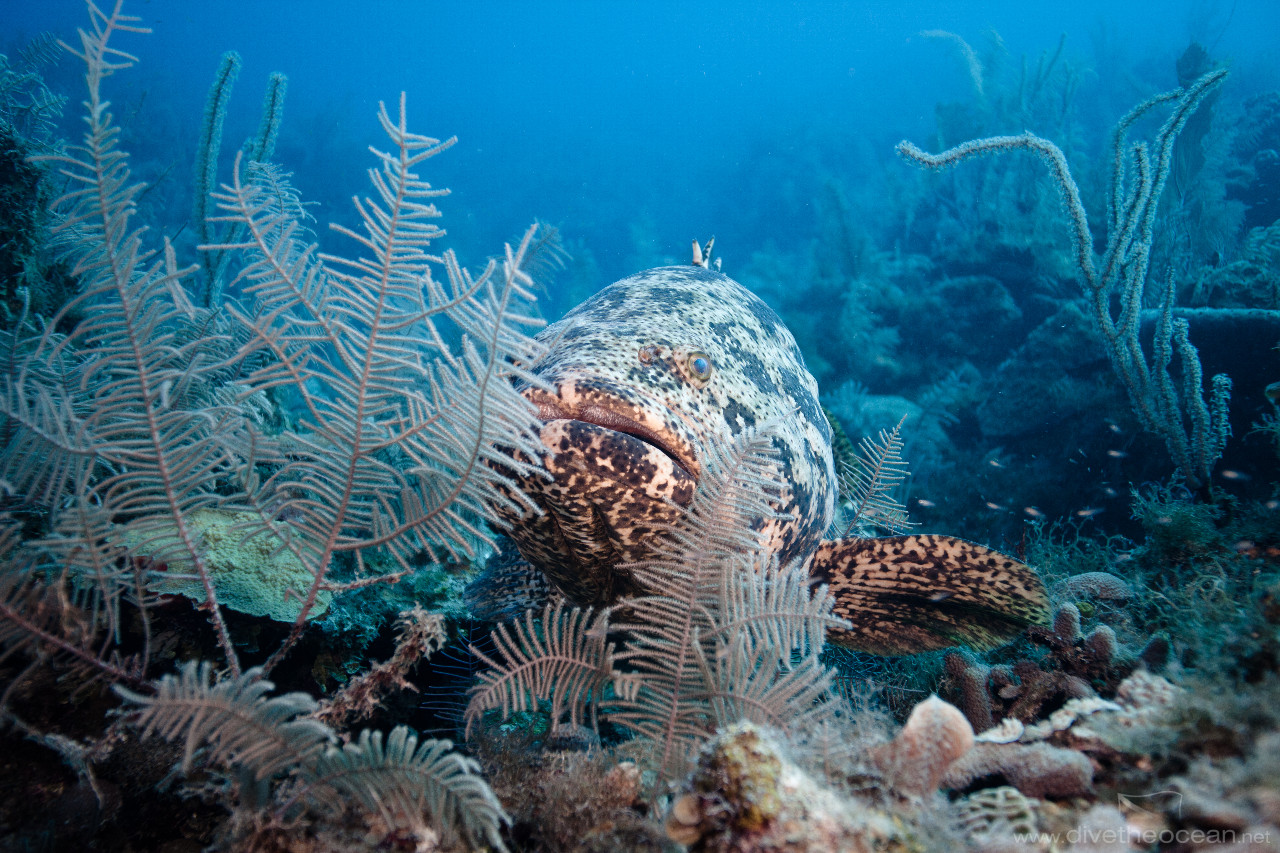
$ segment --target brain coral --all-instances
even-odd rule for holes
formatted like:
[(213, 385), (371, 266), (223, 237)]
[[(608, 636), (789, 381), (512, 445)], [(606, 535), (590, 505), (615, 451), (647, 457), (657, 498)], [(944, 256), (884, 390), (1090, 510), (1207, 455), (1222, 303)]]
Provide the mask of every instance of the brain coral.
[[(239, 612), (285, 622), (295, 621), (301, 609), (301, 594), (313, 582), (313, 575), (293, 552), (282, 548), (279, 538), (264, 531), (255, 533), (246, 540), (245, 535), (262, 523), (256, 514), (201, 508), (188, 516), (189, 528), (197, 534), (219, 602)], [(188, 558), (169, 556), (178, 552), (175, 529), (172, 542), (164, 542), (165, 537), (148, 537), (145, 545), (138, 544), (140, 537), (126, 536), (126, 543), (137, 555), (157, 555), (164, 552), (166, 569), (149, 585), (156, 593), (180, 595), (199, 602), (205, 599), (205, 590)], [(333, 595), (321, 589), (308, 618), (313, 618), (325, 612)], [(299, 594), (286, 595), (291, 588)]]

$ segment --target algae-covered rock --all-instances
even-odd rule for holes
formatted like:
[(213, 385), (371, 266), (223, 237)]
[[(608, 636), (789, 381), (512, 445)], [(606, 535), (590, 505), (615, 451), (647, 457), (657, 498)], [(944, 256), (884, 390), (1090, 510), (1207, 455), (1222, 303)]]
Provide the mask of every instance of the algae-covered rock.
[(777, 851), (781, 853), (818, 853), (822, 851), (906, 851), (917, 846), (900, 820), (875, 808), (842, 798), (785, 758), (773, 737), (765, 730), (747, 721), (726, 728), (703, 748), (686, 793), (673, 801), (665, 821), (668, 836), (696, 851)]
[[(205, 508), (195, 511), (187, 517), (189, 528), (196, 536), (219, 602), (238, 612), (292, 623), (301, 611), (301, 594), (310, 587), (314, 576), (294, 553), (283, 548), (279, 538), (263, 530), (244, 537), (262, 524), (255, 514)], [(165, 569), (154, 574), (149, 586), (156, 593), (184, 596), (198, 602), (205, 601), (205, 590), (185, 549), (179, 546), (176, 527), (167, 533), (142, 535), (131, 531), (124, 536), (125, 544), (136, 557), (148, 557)], [(321, 589), (307, 619), (322, 615), (329, 606), (332, 594)]]

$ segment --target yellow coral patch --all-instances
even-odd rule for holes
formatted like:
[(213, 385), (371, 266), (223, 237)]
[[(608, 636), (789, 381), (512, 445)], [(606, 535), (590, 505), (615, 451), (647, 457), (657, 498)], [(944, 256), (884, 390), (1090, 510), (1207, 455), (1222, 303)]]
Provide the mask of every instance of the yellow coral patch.
[[(255, 514), (202, 508), (187, 516), (188, 528), (195, 537), (220, 603), (239, 612), (285, 622), (293, 622), (300, 613), (303, 596), (313, 580), (313, 575), (295, 553), (283, 548), (279, 538), (262, 530), (246, 538), (260, 522)], [(149, 587), (156, 593), (181, 595), (196, 601), (205, 601), (206, 595), (189, 554), (180, 546), (176, 527), (157, 536), (153, 533), (145, 537), (133, 532), (126, 534), (124, 543), (135, 555), (149, 557), (165, 566), (165, 570), (153, 575)], [(327, 610), (332, 594), (321, 590), (307, 618), (319, 616)]]

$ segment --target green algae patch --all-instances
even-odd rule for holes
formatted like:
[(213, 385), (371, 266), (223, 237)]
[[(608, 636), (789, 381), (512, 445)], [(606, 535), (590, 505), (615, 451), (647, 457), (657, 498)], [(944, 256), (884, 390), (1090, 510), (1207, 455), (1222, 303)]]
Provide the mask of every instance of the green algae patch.
[[(196, 539), (212, 581), (219, 603), (239, 612), (283, 622), (294, 622), (301, 611), (302, 597), (315, 577), (292, 551), (284, 548), (280, 538), (262, 529), (260, 519), (253, 513), (200, 508), (187, 517), (189, 530)], [(185, 549), (179, 545), (176, 526), (168, 530), (145, 536), (133, 531), (125, 534), (125, 544), (134, 555), (149, 558), (164, 569), (152, 574), (148, 586), (153, 592), (163, 595), (180, 595), (198, 602), (205, 601), (206, 592)], [(309, 620), (325, 614), (333, 594), (321, 589), (308, 616)], [(256, 526), (260, 529), (246, 537)]]

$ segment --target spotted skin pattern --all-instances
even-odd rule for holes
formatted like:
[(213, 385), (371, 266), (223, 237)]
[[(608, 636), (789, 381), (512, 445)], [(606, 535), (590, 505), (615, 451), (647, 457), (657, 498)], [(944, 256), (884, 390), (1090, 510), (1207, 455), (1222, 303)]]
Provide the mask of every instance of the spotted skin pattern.
[(1012, 558), (974, 543), (943, 536), (913, 535), (897, 537), (823, 541), (819, 546), (812, 561), (812, 576), (829, 587), (836, 601), (835, 614), (854, 623), (851, 632), (833, 631), (829, 637), (833, 642), (880, 654), (899, 654), (960, 643), (991, 648), (1028, 625), (1042, 623), (1048, 612), (1034, 582), (1029, 586), (1027, 568)]
[(778, 565), (809, 560), (811, 572), (835, 592), (838, 613), (854, 625), (832, 638), (846, 645), (889, 654), (966, 643), (985, 647), (1048, 615), (1043, 588), (1031, 569), (986, 548), (941, 536), (820, 542), (833, 517), (837, 490), (829, 423), (819, 405), (817, 387), (789, 330), (763, 301), (724, 274), (696, 265), (647, 270), (606, 287), (538, 335), (549, 349), (533, 369), (543, 384), (520, 389), (540, 410), (544, 476), (528, 475), (516, 484), (543, 512), (499, 507), (521, 554), (570, 600), (579, 605), (601, 605), (640, 591), (621, 564), (647, 559), (658, 531), (676, 521), (696, 490), (704, 448), (714, 441), (723, 446), (745, 429), (770, 420), (780, 425), (773, 438), (785, 487), (776, 502), (777, 515), (756, 522)]

